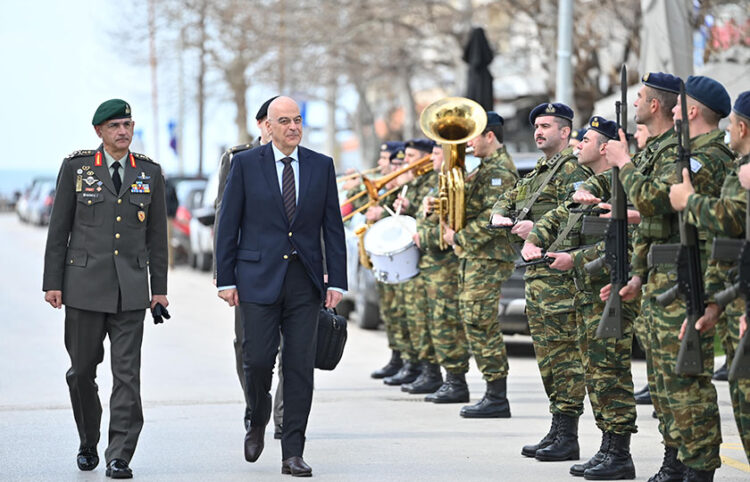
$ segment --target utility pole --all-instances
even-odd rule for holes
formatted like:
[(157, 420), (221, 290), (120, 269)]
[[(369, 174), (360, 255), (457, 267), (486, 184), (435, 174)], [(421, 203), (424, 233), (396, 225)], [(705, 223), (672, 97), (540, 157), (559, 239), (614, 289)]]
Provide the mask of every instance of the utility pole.
[(184, 133), (185, 111), (185, 84), (184, 80), (185, 74), (184, 58), (186, 47), (186, 28), (184, 24), (180, 31), (179, 71), (178, 88), (178, 111), (177, 142), (178, 172), (180, 175), (184, 175)]
[(574, 108), (573, 87), (573, 76), (571, 59), (572, 55), (573, 11), (573, 0), (560, 0), (558, 6), (558, 35), (557, 58), (556, 81), (556, 101), (563, 103)]
[(152, 155), (154, 155), (157, 159), (160, 158), (159, 153), (161, 146), (159, 140), (158, 93), (157, 70), (156, 38), (155, 13), (155, 0), (148, 0), (148, 7), (149, 43), (149, 61), (151, 73), (152, 107), (153, 136), (154, 142)]
[(205, 86), (206, 64), (206, 44), (207, 40), (206, 23), (206, 17), (207, 1), (203, 0), (200, 7), (200, 17), (199, 22), (200, 36), (199, 55), (198, 94), (198, 138), (199, 142), (198, 155), (198, 169), (197, 173), (200, 177), (203, 173), (204, 128), (205, 110)]

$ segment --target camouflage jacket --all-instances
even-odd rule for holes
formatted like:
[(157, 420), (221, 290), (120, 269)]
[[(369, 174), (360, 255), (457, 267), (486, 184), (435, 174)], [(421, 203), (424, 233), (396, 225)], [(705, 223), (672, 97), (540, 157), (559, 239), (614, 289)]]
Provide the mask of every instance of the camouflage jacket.
[(455, 251), (460, 258), (469, 258), (492, 259), (504, 261), (513, 261), (516, 257), (505, 231), (501, 232), (491, 231), (485, 228), (491, 218), (490, 213), (496, 199), (508, 190), (512, 189), (518, 179), (518, 172), (512, 160), (505, 147), (501, 147), (489, 157), (483, 158), (480, 165), (466, 187), (465, 202), (465, 227), (455, 234), (455, 243), (462, 248)]
[[(642, 220), (636, 232), (632, 262), (632, 273), (644, 278), (648, 271), (645, 255), (653, 244), (674, 243), (679, 242), (678, 216), (671, 206), (669, 198), (670, 185), (682, 182), (682, 176), (677, 161), (677, 145), (674, 141), (673, 131), (668, 131), (651, 141), (660, 143), (653, 147), (649, 144), (646, 150), (653, 153), (653, 157), (642, 156), (637, 167), (632, 163), (627, 164), (620, 169), (620, 178), (628, 197), (641, 214)], [(697, 193), (717, 196), (726, 174), (729, 163), (723, 142), (723, 133), (717, 130), (691, 138), (691, 165), (693, 184)], [(699, 238), (703, 241), (702, 256), (705, 261), (707, 232), (699, 228)]]

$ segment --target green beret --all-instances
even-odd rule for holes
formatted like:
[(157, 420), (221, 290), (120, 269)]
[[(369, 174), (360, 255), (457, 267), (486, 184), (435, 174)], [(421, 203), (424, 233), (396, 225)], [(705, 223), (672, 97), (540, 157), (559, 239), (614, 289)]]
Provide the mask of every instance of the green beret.
[(119, 99), (111, 99), (102, 103), (97, 109), (92, 120), (92, 125), (96, 126), (112, 119), (131, 118), (131, 110), (130, 106), (126, 101)]

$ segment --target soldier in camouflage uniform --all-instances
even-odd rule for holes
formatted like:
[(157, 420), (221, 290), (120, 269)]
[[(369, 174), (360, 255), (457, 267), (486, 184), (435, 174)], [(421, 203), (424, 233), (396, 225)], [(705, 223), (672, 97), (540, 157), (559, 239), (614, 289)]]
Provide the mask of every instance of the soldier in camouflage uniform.
[[(585, 387), (583, 368), (577, 342), (575, 312), (573, 301), (576, 291), (571, 274), (551, 269), (546, 264), (528, 267), (525, 274), (526, 312), (539, 368), (553, 417), (550, 430), (539, 443), (523, 447), (521, 454), (541, 460), (567, 460), (580, 458), (577, 436), (578, 418), (582, 412)], [(515, 222), (509, 217), (519, 213), (511, 232), (525, 239), (536, 221), (547, 212), (566, 202), (577, 185), (586, 180), (591, 171), (579, 165), (568, 144), (573, 112), (567, 105), (557, 103), (540, 105), (532, 110), (529, 119), (534, 127), (537, 146), (544, 154), (533, 171), (520, 180), (514, 189), (506, 193), (496, 204), (492, 211), (492, 223), (496, 225), (511, 225)]]
[[(585, 264), (598, 258), (603, 254), (604, 242), (599, 242), (590, 247), (568, 252), (553, 252), (556, 250), (589, 245), (597, 240), (581, 233), (582, 213), (570, 213), (570, 207), (578, 207), (577, 203), (572, 202), (561, 205), (544, 215), (534, 226), (526, 241), (522, 254), (525, 259), (537, 259), (542, 257), (542, 247), (546, 248), (547, 255), (554, 260), (550, 268), (574, 273), (576, 290), (575, 298), (577, 335), (585, 372), (586, 386), (597, 426), (603, 433), (600, 451), (586, 463), (573, 465), (570, 474), (598, 480), (635, 479), (635, 470), (629, 450), (631, 434), (637, 431), (635, 423), (636, 415), (630, 360), (633, 333), (632, 326), (637, 310), (632, 301), (624, 306), (622, 323), (623, 338), (596, 338), (596, 332), (606, 304), (599, 298), (599, 290), (610, 280), (607, 270), (591, 275), (583, 268)], [(610, 172), (605, 157), (607, 141), (618, 137), (617, 123), (595, 116), (590, 119), (590, 126), (577, 148), (579, 163), (596, 174), (583, 183), (587, 190), (601, 198), (610, 198)]]
[[(688, 221), (697, 227), (705, 229), (716, 237), (745, 238), (745, 218), (747, 206), (747, 191), (743, 189), (739, 182), (737, 171), (741, 165), (747, 164), (750, 160), (750, 91), (740, 94), (730, 115), (730, 123), (728, 129), (730, 136), (730, 148), (739, 153), (726, 177), (718, 198), (695, 193), (689, 178), (685, 178), (682, 184), (673, 185), (670, 191), (670, 199), (673, 209), (686, 212)], [(739, 327), (738, 320), (745, 310), (745, 300), (737, 299), (723, 308), (724, 312), (719, 316), (722, 309), (711, 296), (737, 281), (730, 275), (734, 262), (711, 260), (706, 271), (705, 280), (707, 304), (704, 316), (697, 321), (697, 328), (702, 332), (709, 330), (717, 323), (726, 325), (727, 338), (724, 344), (728, 367), (732, 363), (739, 341)], [(750, 462), (750, 379), (738, 379), (729, 382), (730, 393), (735, 418), (746, 455)]]
[[(381, 177), (391, 172), (392, 168), (390, 161), (390, 157), (393, 152), (403, 148), (403, 143), (400, 141), (387, 141), (380, 145), (380, 154), (377, 163)], [(342, 189), (347, 191), (345, 199), (349, 199), (365, 190), (365, 187), (361, 176), (358, 175), (342, 184)], [(363, 195), (346, 205), (342, 206), (342, 216), (345, 216), (351, 212), (356, 210), (368, 203), (371, 200), (365, 195)]]
[[(418, 218), (418, 232), (415, 236), (415, 241), (420, 248), (422, 253), (419, 264), (420, 274), (425, 280), (428, 324), (437, 363), (446, 370), (446, 380), (436, 391), (425, 397), (425, 401), (436, 403), (469, 403), (469, 392), (465, 379), (470, 355), (463, 325), (458, 312), (459, 304), (458, 297), (459, 293), (458, 278), (459, 261), (452, 248), (440, 249), (440, 226), (438, 213), (432, 210), (436, 192), (431, 192), (424, 200), (422, 209)], [(439, 144), (433, 148), (432, 158), (434, 171), (439, 172), (443, 162), (443, 150)]]
[[(704, 369), (698, 376), (682, 376), (674, 373), (679, 344), (678, 334), (686, 313), (683, 301), (673, 303), (665, 308), (655, 302), (655, 297), (672, 287), (676, 280), (674, 265), (657, 264), (647, 267), (641, 312), (648, 329), (650, 354), (655, 383), (650, 389), (659, 418), (666, 449), (662, 467), (652, 480), (677, 480), (683, 476), (688, 480), (712, 480), (714, 470), (720, 466), (719, 449), (721, 439), (716, 391), (711, 381), (713, 370), (713, 328), (700, 335)], [(633, 277), (621, 291), (625, 298), (641, 288), (644, 261), (635, 259), (649, 250), (652, 244), (675, 243), (679, 241), (679, 231), (676, 214), (669, 204), (669, 187), (682, 179), (673, 149), (667, 149), (670, 153), (636, 167), (630, 162), (625, 141), (609, 142), (607, 154), (609, 164), (620, 166), (620, 178), (628, 196), (643, 217), (636, 234), (633, 261)], [(689, 112), (682, 114), (678, 103), (673, 109), (674, 119), (686, 119), (692, 137), (690, 143), (693, 184), (697, 193), (717, 197), (731, 161), (731, 153), (723, 143), (723, 134), (717, 127), (720, 119), (728, 115), (731, 104), (725, 89), (711, 78), (691, 76), (686, 83), (687, 100)], [(699, 227), (699, 238), (704, 242), (711, 233)], [(705, 267), (707, 247), (702, 243), (702, 261)], [(675, 457), (679, 450), (679, 462)]]
[(468, 418), (510, 418), (506, 381), (508, 372), (507, 354), (497, 317), (502, 285), (512, 274), (515, 255), (506, 233), (487, 230), (486, 226), (494, 201), (504, 192), (512, 187), (518, 178), (517, 169), (502, 143), (503, 137), (503, 118), (494, 112), (487, 112), (487, 127), (479, 136), (469, 141), (469, 145), (474, 147), (475, 155), (482, 158), (481, 164), (469, 182), (465, 196), (465, 225), (458, 233), (445, 224), (443, 239), (448, 245), (453, 246), (460, 260), (459, 283), (459, 312), (464, 324), (466, 335), (478, 367), (486, 381), (487, 389), (482, 399), (474, 405), (464, 406), (459, 415)]

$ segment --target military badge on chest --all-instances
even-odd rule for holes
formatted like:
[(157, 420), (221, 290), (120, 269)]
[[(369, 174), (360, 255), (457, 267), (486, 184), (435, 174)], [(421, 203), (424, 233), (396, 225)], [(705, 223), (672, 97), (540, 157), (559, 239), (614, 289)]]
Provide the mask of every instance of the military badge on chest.
[(139, 176), (138, 176), (133, 184), (131, 184), (131, 193), (143, 193), (147, 194), (150, 193), (150, 184), (149, 182), (151, 178), (150, 176), (147, 176), (145, 172), (141, 172)]

